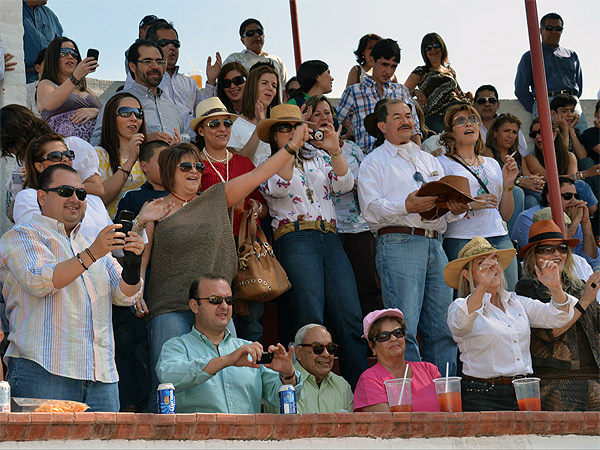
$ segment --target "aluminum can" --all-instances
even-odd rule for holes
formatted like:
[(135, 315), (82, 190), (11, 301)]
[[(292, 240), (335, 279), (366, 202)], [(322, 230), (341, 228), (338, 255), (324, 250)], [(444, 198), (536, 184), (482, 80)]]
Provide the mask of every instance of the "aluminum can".
[(0, 381), (0, 412), (11, 412), (11, 391), (9, 383), (5, 381)]
[(280, 405), (280, 414), (297, 414), (297, 407), (295, 390), (294, 386), (290, 385), (282, 385), (278, 390)]
[(159, 385), (157, 391), (158, 413), (161, 414), (176, 414), (174, 387), (172, 383), (164, 383)]

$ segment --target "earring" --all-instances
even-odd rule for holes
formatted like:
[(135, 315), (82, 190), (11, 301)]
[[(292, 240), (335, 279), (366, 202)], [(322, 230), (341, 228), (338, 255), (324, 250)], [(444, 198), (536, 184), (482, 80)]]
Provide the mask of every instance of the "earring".
[(377, 355), (376, 351), (372, 351), (373, 355), (373, 356), (377, 356)]

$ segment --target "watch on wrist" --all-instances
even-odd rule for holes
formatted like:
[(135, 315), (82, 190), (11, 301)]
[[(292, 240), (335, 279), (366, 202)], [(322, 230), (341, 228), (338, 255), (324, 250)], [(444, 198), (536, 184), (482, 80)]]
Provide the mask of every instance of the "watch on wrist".
[(76, 79), (73, 75), (72, 73), (70, 76), (69, 74), (69, 80), (76, 86), (78, 86), (80, 84), (81, 80)]
[(518, 176), (514, 183), (515, 186), (519, 186), (521, 182), (522, 178), (521, 176)]

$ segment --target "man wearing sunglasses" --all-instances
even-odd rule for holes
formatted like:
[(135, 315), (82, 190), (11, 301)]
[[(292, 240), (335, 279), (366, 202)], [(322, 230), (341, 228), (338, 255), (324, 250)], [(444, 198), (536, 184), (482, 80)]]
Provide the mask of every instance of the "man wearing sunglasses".
[(301, 398), (302, 376), (293, 367), (293, 349), (288, 353), (281, 344), (269, 346), (268, 351), (272, 360), (268, 363), (259, 363), (264, 350), (260, 343), (234, 338), (226, 327), (231, 318), (235, 301), (228, 281), (220, 275), (206, 273), (192, 283), (189, 293), (189, 306), (195, 316), (195, 323), (190, 333), (168, 340), (163, 346), (156, 368), (157, 375), (161, 383), (173, 383), (175, 390), (177, 413), (214, 413), (253, 414), (260, 413), (262, 400), (276, 408), (279, 404), (278, 389), (284, 384), (295, 385), (297, 399)]
[[(564, 28), (564, 22), (561, 16), (556, 13), (548, 13), (541, 18), (540, 26), (541, 43), (549, 101), (555, 96), (561, 94), (569, 94), (579, 98), (583, 94), (582, 73), (581, 65), (577, 54), (572, 50), (559, 46), (560, 39)], [(538, 118), (538, 108), (536, 98), (531, 57), (531, 52), (527, 51), (522, 57), (519, 63), (515, 80), (515, 94), (518, 100), (528, 112), (532, 113), (532, 119)], [(580, 117), (576, 127), (579, 133), (583, 132), (587, 127), (587, 123), (583, 114), (579, 100), (576, 107), (576, 112)]]
[[(95, 411), (119, 412), (118, 376), (115, 364), (111, 310), (111, 303), (130, 307), (140, 298), (142, 290), (140, 275), (141, 256), (144, 244), (140, 236), (131, 231), (127, 237), (118, 231), (119, 225), (111, 224), (104, 228), (93, 242), (80, 233), (80, 224), (85, 212), (87, 195), (77, 171), (66, 165), (53, 165), (39, 176), (37, 198), (42, 213), (33, 216), (30, 223), (17, 225), (0, 239), (0, 280), (4, 282), (4, 290), (10, 327), (9, 344), (6, 354), (8, 358), (8, 378), (15, 397), (56, 398), (87, 403)], [(109, 253), (118, 249), (128, 250), (123, 269)]]

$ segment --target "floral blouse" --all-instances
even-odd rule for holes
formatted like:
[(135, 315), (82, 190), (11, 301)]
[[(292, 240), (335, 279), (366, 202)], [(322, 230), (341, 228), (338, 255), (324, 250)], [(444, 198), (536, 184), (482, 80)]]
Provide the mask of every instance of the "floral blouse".
[(272, 226), (275, 230), (283, 225), (297, 221), (309, 221), (324, 220), (336, 226), (336, 213), (332, 199), (352, 190), (354, 183), (354, 177), (350, 169), (344, 176), (336, 175), (331, 164), (331, 157), (325, 152), (305, 144), (306, 147), (314, 157), (303, 162), (303, 171), (295, 165), (292, 179), (288, 182), (276, 174), (260, 186), (260, 190), (268, 204), (271, 216), (273, 217)]

